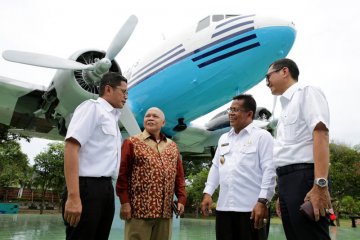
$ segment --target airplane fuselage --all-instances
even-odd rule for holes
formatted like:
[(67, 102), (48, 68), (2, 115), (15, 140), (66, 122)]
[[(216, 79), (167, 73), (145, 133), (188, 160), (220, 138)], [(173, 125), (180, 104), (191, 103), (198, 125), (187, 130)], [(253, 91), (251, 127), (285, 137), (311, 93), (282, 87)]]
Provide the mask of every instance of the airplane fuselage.
[[(256, 15), (212, 15), (201, 20), (197, 24), (176, 36), (163, 42), (146, 57), (137, 62), (126, 74), (129, 89), (128, 104), (134, 115), (137, 123), (142, 127), (144, 114), (147, 109), (154, 106), (158, 107), (164, 111), (166, 118), (166, 124), (163, 130), (168, 136), (177, 136), (176, 132), (185, 129), (185, 123), (188, 127), (191, 121), (223, 105), (231, 100), (233, 96), (246, 91), (262, 81), (269, 66), (272, 62), (287, 55), (294, 43), (296, 32), (292, 23), (272, 18), (263, 18)], [(34, 61), (33, 54), (10, 51), (4, 54), (13, 61), (37, 66), (52, 67), (60, 66), (47, 90), (38, 87), (5, 78), (1, 78), (0, 84), (3, 88), (0, 122), (21, 130), (23, 134), (53, 139), (62, 139), (76, 106), (86, 99), (98, 97), (98, 82), (100, 78), (90, 68), (100, 69), (102, 60), (106, 60), (107, 53), (100, 50), (89, 49), (76, 52), (70, 57), (70, 61), (66, 61), (50, 56), (37, 55)], [(121, 72), (117, 63), (112, 57), (118, 51), (110, 50), (112, 62), (109, 71)], [(75, 64), (81, 68), (68, 69)], [(117, 48), (112, 43), (110, 49)], [(128, 125), (126, 132), (130, 129)]]
[[(173, 129), (178, 123), (178, 119), (183, 118), (188, 125), (193, 120), (229, 102), (234, 95), (247, 91), (262, 80), (270, 63), (277, 59), (285, 57), (293, 45), (296, 33), (292, 25), (284, 22), (280, 25), (274, 22), (257, 19), (255, 15), (248, 15), (244, 16), (235, 16), (214, 22), (210, 18), (209, 25), (198, 31), (193, 31), (177, 37), (165, 46), (161, 46), (161, 50), (156, 50), (156, 54), (152, 53), (150, 58), (146, 58), (133, 67), (129, 80), (129, 105), (141, 127), (143, 116), (149, 107), (156, 106), (164, 111), (167, 123), (163, 130), (166, 134), (171, 136), (175, 133)], [(259, 25), (259, 21), (263, 21), (264, 26)]]

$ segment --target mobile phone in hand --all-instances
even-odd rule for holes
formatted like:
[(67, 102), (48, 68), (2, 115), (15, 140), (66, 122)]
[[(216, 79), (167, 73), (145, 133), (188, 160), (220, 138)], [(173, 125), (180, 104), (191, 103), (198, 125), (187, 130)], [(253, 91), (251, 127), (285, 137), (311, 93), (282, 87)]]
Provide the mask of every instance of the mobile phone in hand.
[(300, 207), (300, 212), (310, 219), (310, 220), (315, 221), (315, 217), (313, 207), (311, 202), (309, 201), (305, 201)]
[(174, 201), (172, 205), (172, 209), (174, 212), (176, 216), (177, 219), (180, 214), (179, 209), (178, 211), (177, 201)]

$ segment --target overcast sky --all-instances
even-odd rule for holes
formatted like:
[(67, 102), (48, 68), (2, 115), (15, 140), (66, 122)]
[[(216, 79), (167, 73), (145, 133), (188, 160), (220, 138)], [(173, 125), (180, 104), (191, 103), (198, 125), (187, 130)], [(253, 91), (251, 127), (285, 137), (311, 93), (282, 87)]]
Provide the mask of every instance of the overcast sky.
[[(165, 39), (185, 26), (194, 23), (208, 15), (216, 13), (223, 14), (247, 14), (252, 13), (283, 18), (294, 22), (297, 29), (297, 37), (294, 45), (288, 56), (297, 62), (300, 70), (299, 82), (320, 87), (327, 97), (331, 113), (330, 135), (331, 141), (353, 145), (360, 143), (360, 113), (358, 105), (360, 101), (359, 61), (360, 55), (360, 17), (356, 0), (299, 0), (295, 1), (285, 0), (223, 0), (219, 1), (207, 0), (154, 0), (150, 1), (88, 0), (0, 0), (0, 52), (9, 49), (37, 52), (67, 58), (76, 51), (88, 48), (106, 50), (112, 39), (129, 15), (134, 14), (139, 18), (138, 26), (128, 43), (116, 58), (124, 72), (132, 63)], [(0, 75), (27, 82), (48, 86), (55, 72), (52, 70), (7, 62), (0, 57)], [(249, 91), (256, 98), (258, 105), (266, 107), (271, 111), (273, 104), (273, 98), (263, 81)], [(30, 144), (22, 144), (24, 151), (32, 158), (46, 147), (47, 141), (34, 139)], [(197, 122), (204, 122), (209, 116)], [(279, 115), (279, 107), (275, 113)]]

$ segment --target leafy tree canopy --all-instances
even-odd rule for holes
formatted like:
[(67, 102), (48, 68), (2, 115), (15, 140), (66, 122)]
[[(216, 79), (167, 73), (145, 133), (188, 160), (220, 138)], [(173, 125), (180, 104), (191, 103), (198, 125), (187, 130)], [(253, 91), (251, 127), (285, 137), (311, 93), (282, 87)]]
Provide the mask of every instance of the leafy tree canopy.
[(355, 198), (360, 198), (360, 152), (345, 145), (330, 143), (330, 175), (332, 184), (331, 185), (331, 196), (340, 199), (346, 195), (351, 196)]

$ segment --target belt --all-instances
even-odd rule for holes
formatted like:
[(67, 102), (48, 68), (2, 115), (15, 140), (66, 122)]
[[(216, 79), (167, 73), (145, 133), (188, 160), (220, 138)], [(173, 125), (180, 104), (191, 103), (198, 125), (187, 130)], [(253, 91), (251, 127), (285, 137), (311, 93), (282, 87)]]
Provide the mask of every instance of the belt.
[(294, 164), (281, 167), (278, 167), (276, 170), (276, 172), (279, 177), (293, 172), (303, 170), (310, 169), (314, 169), (314, 164), (310, 163), (301, 163), (299, 164)]
[(112, 177), (100, 176), (102, 177), (94, 177), (80, 176), (79, 179), (86, 180), (86, 179), (91, 180), (112, 180)]

